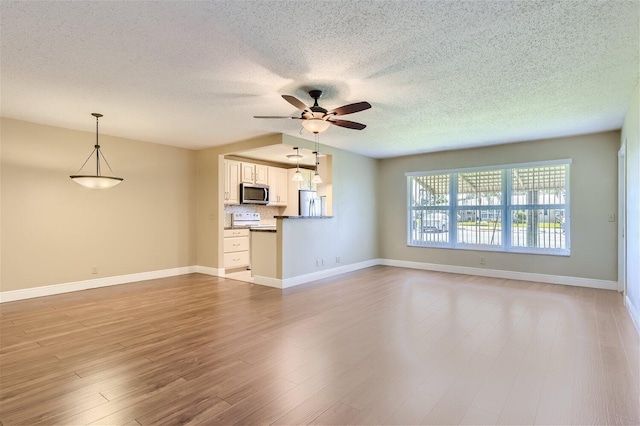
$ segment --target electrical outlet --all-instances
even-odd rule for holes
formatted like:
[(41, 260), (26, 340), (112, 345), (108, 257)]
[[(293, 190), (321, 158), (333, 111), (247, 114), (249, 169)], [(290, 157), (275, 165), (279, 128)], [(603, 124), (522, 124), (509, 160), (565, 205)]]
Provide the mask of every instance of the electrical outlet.
[(481, 265), (485, 265), (486, 261), (485, 263), (485, 259), (484, 257), (480, 257), (480, 263)]
[(324, 266), (324, 259), (321, 259), (321, 266)]
[(96, 266), (92, 266), (91, 271), (92, 274), (98, 274), (98, 267)]
[(336, 263), (341, 263), (341, 258), (340, 256), (336, 256)]
[(320, 261), (321, 263), (320, 259), (316, 259), (316, 267), (319, 267), (320, 265)]

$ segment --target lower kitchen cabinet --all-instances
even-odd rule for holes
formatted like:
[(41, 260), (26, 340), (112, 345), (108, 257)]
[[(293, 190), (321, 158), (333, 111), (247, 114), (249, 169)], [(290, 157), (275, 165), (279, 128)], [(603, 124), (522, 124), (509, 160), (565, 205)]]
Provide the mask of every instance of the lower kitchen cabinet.
[(249, 229), (226, 229), (224, 232), (224, 267), (227, 269), (249, 266), (250, 256), (249, 247)]

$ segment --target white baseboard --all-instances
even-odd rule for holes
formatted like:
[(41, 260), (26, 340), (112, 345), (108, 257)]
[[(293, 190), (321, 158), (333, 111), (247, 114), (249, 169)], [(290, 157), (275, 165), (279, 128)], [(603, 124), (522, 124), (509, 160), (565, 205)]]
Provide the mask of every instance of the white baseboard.
[(519, 280), (557, 284), (612, 290), (617, 290), (617, 281), (604, 280), (576, 277), (521, 272), (479, 268), (450, 265), (446, 265), (407, 261), (388, 259), (380, 259), (380, 265), (409, 268), (470, 275)]
[(196, 273), (199, 273), (208, 275), (221, 277), (225, 277), (225, 269), (223, 268), (220, 269), (218, 268), (209, 267), (196, 265), (194, 268)]
[(375, 259), (346, 265), (338, 267), (315, 272), (294, 277), (285, 279), (281, 279), (259, 276), (253, 276), (254, 284), (283, 289), (303, 284), (321, 279), (331, 277), (345, 273), (377, 265), (379, 264), (379, 259)]
[(282, 287), (282, 281), (283, 280), (274, 278), (254, 275), (253, 280), (254, 284), (260, 285), (277, 288), (281, 289)]
[(183, 267), (138, 273), (80, 281), (51, 285), (25, 289), (0, 292), (0, 303), (40, 297), (102, 287), (117, 285), (140, 281), (182, 275), (197, 272), (197, 266), (189, 266)]
[[(612, 281), (573, 277), (488, 269), (435, 264), (387, 259), (374, 259), (284, 279), (277, 279), (268, 277), (254, 276), (254, 284), (263, 285), (283, 289), (377, 265), (382, 265), (481, 276), (568, 285), (613, 290), (617, 290), (617, 281)], [(169, 269), (102, 278), (10, 291), (0, 292), (0, 303), (20, 300), (121, 284), (193, 273), (199, 273), (221, 277), (225, 276), (225, 268), (215, 268), (196, 265)], [(638, 313), (628, 299), (626, 304), (636, 327), (640, 330), (638, 322)]]
[(640, 334), (640, 315), (639, 313), (631, 302), (631, 301), (628, 296), (625, 296), (625, 305), (631, 317), (633, 323), (638, 333)]
[(320, 271), (284, 279), (282, 281), (280, 288), (287, 288), (322, 279), (362, 269), (380, 264), (380, 259), (373, 259), (371, 260), (349, 264), (334, 268), (322, 270)]

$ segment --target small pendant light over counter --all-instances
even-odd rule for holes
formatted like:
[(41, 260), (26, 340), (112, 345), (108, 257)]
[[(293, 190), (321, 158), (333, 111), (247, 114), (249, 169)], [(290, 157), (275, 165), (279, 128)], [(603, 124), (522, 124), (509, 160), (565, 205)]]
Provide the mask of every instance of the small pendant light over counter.
[[(101, 152), (98, 137), (98, 122), (102, 114), (96, 113), (91, 113), (92, 116), (96, 117), (96, 142), (94, 146), (94, 149), (78, 171), (76, 175), (71, 175), (70, 178), (75, 182), (90, 189), (103, 189), (110, 188), (117, 185), (123, 181), (123, 178), (112, 176), (105, 176), (101, 175), (101, 157), (113, 175), (113, 172), (105, 156)], [(87, 163), (95, 153), (96, 159), (96, 168), (95, 175), (86, 175), (79, 174)]]
[(318, 133), (315, 133), (315, 150), (313, 154), (315, 155), (315, 171), (314, 176), (311, 182), (314, 183), (318, 184), (319, 183), (323, 183), (322, 179), (318, 171), (319, 162), (318, 160), (318, 156), (320, 152), (319, 135)]
[(323, 183), (323, 182), (320, 175), (318, 171), (318, 167), (319, 163), (318, 158), (318, 151), (316, 151), (314, 152), (315, 156), (315, 171), (314, 176), (311, 182), (314, 183), (318, 184), (319, 183)]
[(297, 163), (296, 172), (293, 174), (292, 181), (299, 182), (305, 181), (304, 180), (304, 178), (301, 173), (299, 167), (299, 161), (302, 157), (299, 153), (299, 149), (300, 148), (297, 147), (293, 148), (296, 152), (296, 154), (288, 156), (286, 156), (290, 158), (293, 157), (295, 158)]

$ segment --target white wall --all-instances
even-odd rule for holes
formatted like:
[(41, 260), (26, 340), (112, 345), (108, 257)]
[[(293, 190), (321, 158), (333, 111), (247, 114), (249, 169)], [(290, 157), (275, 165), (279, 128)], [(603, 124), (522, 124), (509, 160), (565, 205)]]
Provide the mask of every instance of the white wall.
[[(380, 257), (385, 259), (526, 273), (544, 274), (556, 277), (574, 277), (612, 282), (617, 280), (617, 223), (608, 221), (608, 215), (617, 213), (617, 153), (620, 135), (618, 131), (604, 133), (453, 151), (381, 160), (379, 179), (379, 209)], [(571, 236), (571, 257), (555, 256), (412, 247), (408, 247), (406, 240), (406, 172), (453, 169), (560, 159), (573, 158), (570, 168)], [(486, 265), (480, 265), (480, 256), (485, 257)]]
[[(332, 155), (332, 192), (333, 200), (332, 211), (333, 219), (283, 219), (283, 225), (281, 247), (283, 260), (281, 278), (286, 279), (329, 269), (376, 259), (378, 254), (377, 227), (377, 180), (378, 160), (373, 159), (341, 150), (322, 146), (322, 152)], [(305, 141), (293, 142), (289, 136), (287, 143), (305, 146)], [(324, 265), (316, 266), (317, 259), (324, 259)], [(340, 256), (340, 263), (336, 262), (336, 256)]]
[(626, 242), (627, 260), (627, 304), (636, 326), (640, 330), (640, 322), (639, 318), (640, 312), (640, 84), (634, 90), (621, 133), (621, 140), (626, 141), (627, 187), (627, 238)]

